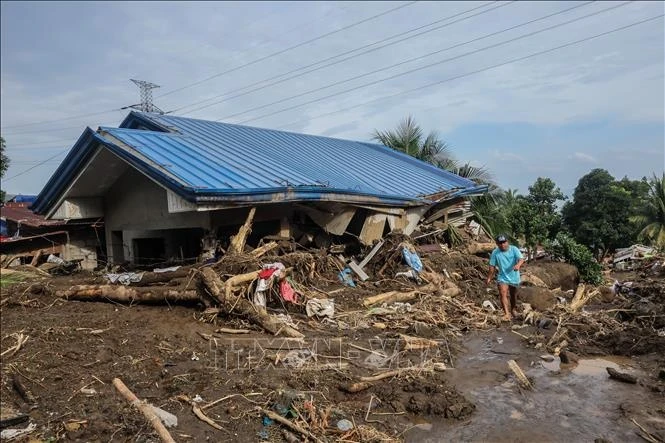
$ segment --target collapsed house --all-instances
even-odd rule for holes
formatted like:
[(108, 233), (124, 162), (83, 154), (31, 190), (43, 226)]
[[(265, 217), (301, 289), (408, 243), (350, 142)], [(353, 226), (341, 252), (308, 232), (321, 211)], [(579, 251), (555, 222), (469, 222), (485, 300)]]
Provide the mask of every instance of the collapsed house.
[(25, 264), (38, 264), (50, 255), (69, 261), (79, 262), (82, 269), (94, 269), (98, 264), (98, 260), (103, 254), (104, 229), (101, 220), (95, 219), (72, 219), (62, 220), (54, 219), (48, 220), (43, 216), (34, 213), (29, 207), (35, 199), (27, 196), (19, 196), (5, 203), (0, 209), (0, 220), (2, 224), (2, 229), (0, 241), (0, 254), (4, 257), (2, 261), (3, 267), (7, 266)]
[(295, 241), (305, 246), (326, 247), (352, 238), (368, 246), (390, 232), (399, 231), (409, 235), (422, 221), (463, 224), (470, 212), (464, 198), (486, 192), (486, 187), (381, 145), (166, 115), (131, 112), (117, 128), (86, 129), (41, 192), (32, 208), (48, 220), (72, 220), (98, 218), (104, 219), (106, 252), (110, 263), (154, 264), (170, 261), (192, 261), (228, 247), (229, 239), (244, 222), (251, 221), (251, 234), (247, 240), (248, 247), (257, 247), (266, 239)]

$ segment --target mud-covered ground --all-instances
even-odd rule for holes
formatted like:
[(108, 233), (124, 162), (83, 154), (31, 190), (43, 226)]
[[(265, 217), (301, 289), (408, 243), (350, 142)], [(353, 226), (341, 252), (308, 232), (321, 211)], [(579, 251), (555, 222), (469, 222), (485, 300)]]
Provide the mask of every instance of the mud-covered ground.
[[(66, 301), (53, 297), (53, 289), (95, 279), (91, 276), (59, 277), (37, 285), (27, 282), (3, 286), (0, 310), (2, 327), (0, 351), (11, 350), (20, 334), (29, 337), (19, 351), (3, 354), (1, 379), (3, 418), (12, 410), (24, 412), (37, 427), (29, 436), (38, 441), (157, 441), (152, 427), (114, 388), (111, 381), (118, 376), (139, 398), (178, 416), (178, 425), (169, 430), (176, 441), (289, 441), (283, 426), (265, 421), (258, 407), (280, 412), (294, 422), (307, 423), (310, 431), (322, 440), (371, 441), (593, 441), (596, 437), (612, 441), (640, 441), (634, 419), (656, 438), (665, 438), (665, 382), (658, 377), (665, 364), (665, 337), (661, 337), (663, 309), (662, 277), (635, 277), (650, 284), (643, 294), (605, 294), (585, 307), (585, 311), (602, 311), (602, 321), (586, 314), (557, 327), (557, 296), (570, 299), (577, 280), (558, 263), (527, 266), (558, 293), (526, 288), (521, 301), (534, 303), (552, 323), (546, 329), (527, 323), (502, 324), (494, 313), (482, 311), (483, 300), (496, 301), (496, 289), (484, 286), (485, 260), (473, 256), (425, 254), (424, 263), (438, 272), (447, 271), (463, 292), (452, 301), (427, 295), (398, 310), (370, 312), (361, 305), (364, 297), (391, 289), (407, 288), (409, 284), (393, 280), (351, 289), (332, 283), (316, 288), (330, 293), (336, 304), (336, 317), (331, 321), (310, 320), (298, 309), (289, 313), (306, 337), (303, 341), (269, 336), (241, 319), (205, 316), (200, 305), (125, 305), (109, 302)], [(576, 358), (626, 356), (618, 367), (638, 375), (638, 385), (624, 385), (596, 374), (591, 378), (570, 375), (578, 363), (544, 368), (540, 356), (548, 353), (548, 341), (565, 326), (570, 347)], [(522, 392), (505, 362), (514, 359), (534, 381), (535, 391)], [(347, 392), (350, 386), (367, 376), (403, 369), (355, 393)], [(436, 340), (436, 345), (406, 351), (399, 334)], [(197, 418), (184, 397), (197, 400), (198, 407), (222, 429), (215, 429)], [(217, 332), (219, 328), (249, 328), (252, 333), (239, 335)], [(338, 430), (341, 419), (349, 420), (356, 430)], [(588, 409), (590, 402), (600, 406), (591, 414)], [(563, 415), (557, 422), (547, 412)], [(548, 429), (535, 429), (540, 422)]]

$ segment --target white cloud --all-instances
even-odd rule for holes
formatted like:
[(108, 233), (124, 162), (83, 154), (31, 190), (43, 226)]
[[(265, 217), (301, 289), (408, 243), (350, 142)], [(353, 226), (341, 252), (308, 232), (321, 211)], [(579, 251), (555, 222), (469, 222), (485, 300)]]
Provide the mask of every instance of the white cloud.
[(584, 162), (591, 163), (597, 163), (597, 159), (590, 155), (582, 152), (575, 152), (570, 158)]

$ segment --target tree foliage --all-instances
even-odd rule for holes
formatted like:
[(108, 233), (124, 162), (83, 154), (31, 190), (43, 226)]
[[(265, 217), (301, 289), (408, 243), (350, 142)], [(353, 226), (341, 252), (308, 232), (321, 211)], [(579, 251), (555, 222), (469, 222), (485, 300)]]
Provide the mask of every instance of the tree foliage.
[(647, 195), (637, 214), (630, 219), (640, 228), (638, 239), (659, 248), (665, 248), (665, 173), (659, 178), (654, 174), (652, 178), (648, 183), (648, 188)]
[(535, 250), (536, 246), (554, 238), (560, 227), (560, 217), (557, 211), (556, 202), (565, 198), (562, 192), (551, 179), (539, 177), (529, 189), (528, 195), (514, 197), (514, 201), (511, 206), (510, 211), (507, 215), (509, 224), (513, 233), (522, 239), (524, 244), (529, 250), (530, 255)]
[(629, 246), (636, 241), (637, 228), (631, 218), (636, 212), (646, 197), (645, 191), (646, 187), (638, 182), (632, 182), (626, 178), (620, 181), (615, 180), (609, 172), (603, 169), (594, 169), (580, 179), (574, 192), (572, 201), (566, 204), (562, 209), (563, 223), (576, 240), (589, 248), (600, 257), (617, 248)]
[(566, 233), (560, 232), (548, 248), (550, 252), (554, 257), (559, 258), (575, 266), (578, 270), (581, 280), (591, 284), (598, 285), (603, 282), (602, 269), (601, 265), (596, 261), (591, 251), (585, 246), (578, 243)]
[(426, 137), (423, 130), (416, 122), (410, 115), (399, 123), (396, 129), (384, 131), (374, 130), (373, 139), (387, 146), (421, 160), (435, 165), (445, 169), (455, 167), (456, 163), (453, 158), (450, 149), (445, 141), (441, 140), (436, 132), (432, 131)]

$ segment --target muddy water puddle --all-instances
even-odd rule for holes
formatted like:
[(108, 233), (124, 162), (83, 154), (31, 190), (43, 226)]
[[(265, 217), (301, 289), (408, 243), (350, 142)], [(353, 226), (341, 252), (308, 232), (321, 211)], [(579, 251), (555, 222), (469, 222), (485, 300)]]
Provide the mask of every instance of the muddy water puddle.
[[(615, 442), (642, 441), (635, 433), (635, 428), (621, 413), (620, 406), (622, 402), (641, 402), (644, 392), (640, 387), (608, 380), (607, 366), (640, 376), (640, 372), (630, 365), (630, 359), (611, 357), (581, 360), (577, 365), (563, 365), (557, 356), (550, 362), (541, 359), (542, 352), (524, 348), (517, 336), (507, 331), (498, 331), (487, 335), (470, 336), (464, 344), (467, 350), (455, 363), (455, 369), (450, 371), (450, 382), (476, 406), (476, 411), (468, 420), (457, 423), (420, 421), (407, 435), (407, 442), (420, 442), (591, 442), (600, 437)], [(520, 391), (507, 364), (510, 359), (516, 360), (525, 373), (534, 383), (534, 391)]]

